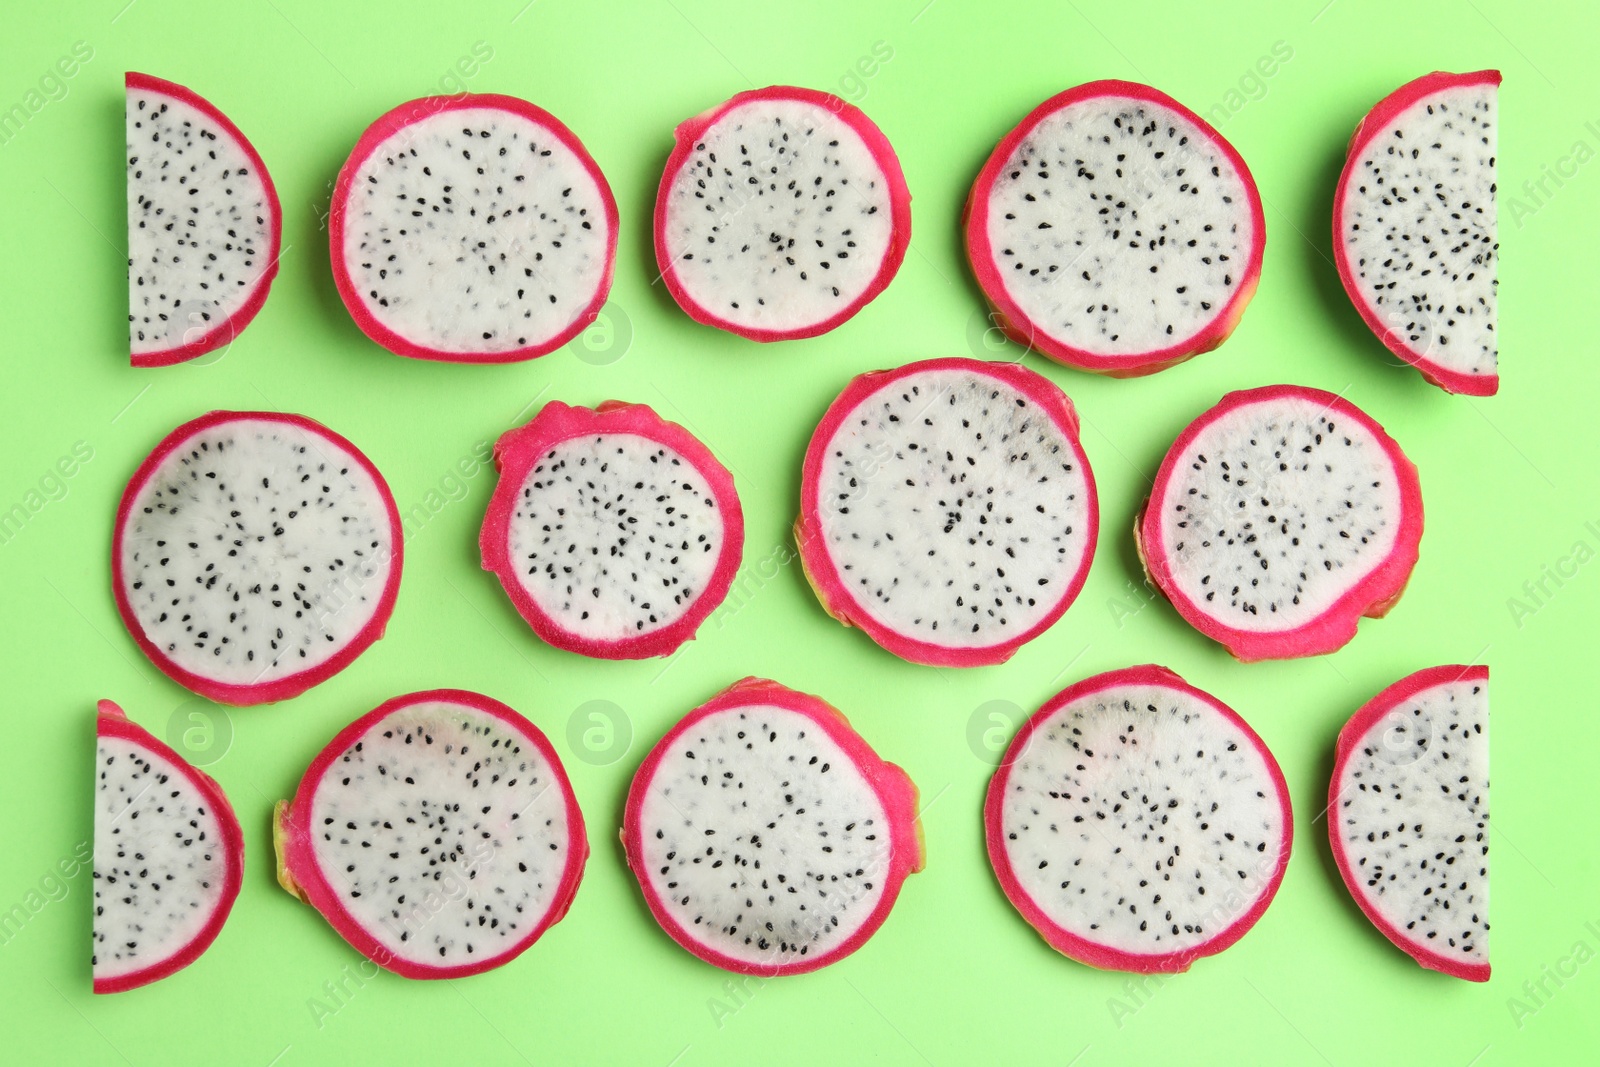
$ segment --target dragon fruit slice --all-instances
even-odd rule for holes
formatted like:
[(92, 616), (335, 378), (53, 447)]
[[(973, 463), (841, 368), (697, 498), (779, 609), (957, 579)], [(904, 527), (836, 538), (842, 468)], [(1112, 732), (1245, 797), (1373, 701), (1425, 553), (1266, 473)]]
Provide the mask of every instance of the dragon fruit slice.
[(1335, 861), (1353, 897), (1371, 921), (1394, 943), (1424, 967), (1470, 981), (1489, 980), (1489, 811), (1488, 668), (1453, 665), (1422, 670), (1389, 686), (1360, 709), (1340, 731), (1329, 795), (1329, 834)]
[(580, 882), (588, 851), (583, 819), (561, 762), (543, 733), (507, 705), (477, 693), (445, 689), (396, 696), (344, 728), (313, 761), (292, 800), (278, 804), (273, 818), (280, 885), (317, 909), (346, 941), (375, 963), (406, 978), (434, 979), (474, 975), (512, 961), (566, 914)]
[(634, 659), (669, 655), (683, 644), (726, 596), (741, 559), (744, 529), (742, 512), (731, 474), (701, 442), (681, 426), (664, 421), (649, 406), (609, 401), (591, 409), (550, 402), (528, 424), (504, 433), (493, 450), (500, 475), (479, 537), (483, 567), (497, 575), (516, 608), (541, 639), (558, 648), (597, 658)]
[(1080, 85), (1042, 103), (999, 143), (973, 186), (963, 215), (969, 260), (999, 325), (1013, 340), (1070, 366), (1122, 378), (1154, 373), (1219, 346), (1236, 327), (1259, 280), (1266, 234), (1261, 200), (1249, 169), (1235, 149), (1205, 121), (1170, 97), (1144, 84), (1110, 80)]
[(863, 112), (835, 96), (803, 88), (776, 86), (743, 93), (678, 127), (658, 193), (654, 223), (656, 255), (662, 278), (679, 305), (694, 320), (761, 342), (806, 338), (824, 333), (844, 323), (887, 287), (903, 260), (910, 240), (910, 196), (897, 157), (884, 134)]
[(291, 698), (342, 670), (381, 635), (394, 606), (401, 574), (403, 535), (395, 502), (379, 471), (349, 441), (302, 415), (218, 411), (173, 430), (140, 465), (124, 492), (117, 516), (112, 549), (112, 583), (118, 609), (131, 635), (152, 662), (175, 681), (212, 700), (237, 705), (267, 703)]
[(1063, 689), (1019, 729), (990, 785), (984, 813), (990, 860), (1007, 898), (1055, 950), (1095, 968), (1170, 974), (1231, 946), (1258, 921), (1278, 891), (1292, 847), (1293, 817), (1284, 776), (1264, 742), (1236, 712), (1162, 666), (1138, 666), (1097, 675)]
[(1376, 421), (1340, 396), (1307, 387), (1280, 385), (1230, 393), (1186, 428), (1164, 458), (1134, 534), (1149, 578), (1189, 623), (1243, 661), (1318, 655), (1335, 651), (1354, 638), (1359, 617), (1382, 617), (1399, 598), (1417, 561), (1424, 520), (1416, 468)]
[(1490, 70), (1461, 75), (1437, 72), (1404, 85), (1378, 103), (1357, 127), (1334, 198), (1334, 259), (1344, 287), (1366, 323), (1391, 351), (1418, 369), (1427, 380), (1449, 392), (1480, 396), (1493, 395), (1498, 389), (1496, 328), (1498, 239), (1495, 207), (1498, 71)]
[(813, 971), (857, 951), (886, 919), (907, 876), (922, 869), (924, 861), (915, 787), (903, 770), (880, 759), (838, 711), (820, 699), (763, 679), (746, 678), (725, 690), (678, 722), (648, 755), (634, 778), (626, 803), (622, 836), (626, 857), (654, 917), (679, 945), (708, 963), (738, 973), (771, 977)]
[(98, 994), (123, 992), (160, 980), (194, 962), (213, 942), (225, 922), (242, 885), (244, 844), (240, 826), (220, 786), (152, 735), (128, 720), (117, 704), (104, 699), (98, 704), (94, 830), (93, 989)]
[(1097, 540), (1098, 506), (1093, 477), (1078, 438), (1078, 421), (1070, 400), (1046, 378), (1013, 364), (945, 357), (858, 376), (832, 404), (812, 437), (803, 468), (796, 538), (805, 571), (828, 613), (848, 626), (858, 626), (882, 647), (911, 662), (944, 666), (999, 664), (1056, 622), (1076, 597), (1086, 578)]
[(578, 138), (557, 119), (529, 102), (508, 96), (464, 93), (409, 101), (382, 116), (365, 131), (337, 176), (329, 214), (331, 260), (337, 289), (359, 328), (374, 341), (401, 356), (454, 362), (499, 363), (535, 358), (565, 345), (596, 319), (612, 284), (619, 215), (608, 183)]
[(126, 113), (129, 316), (131, 362), (134, 367), (159, 367), (186, 361), (231, 343), (262, 308), (278, 269), (282, 223), (280, 204), (270, 176), (253, 146), (228, 118), (189, 88), (148, 75), (131, 72), (125, 75)]

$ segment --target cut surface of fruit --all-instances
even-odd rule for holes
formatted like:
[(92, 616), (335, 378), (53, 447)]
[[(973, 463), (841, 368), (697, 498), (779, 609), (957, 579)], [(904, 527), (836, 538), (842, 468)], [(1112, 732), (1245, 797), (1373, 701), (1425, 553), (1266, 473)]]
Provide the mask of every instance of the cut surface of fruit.
[(798, 339), (826, 333), (854, 315), (889, 284), (903, 260), (910, 239), (910, 196), (897, 158), (886, 137), (862, 111), (835, 96), (801, 88), (776, 86), (742, 93), (679, 126), (658, 193), (654, 224), (656, 254), (662, 278), (682, 309), (695, 320), (758, 341)]
[(126, 118), (129, 317), (131, 362), (136, 367), (164, 366), (190, 360), (231, 343), (262, 308), (278, 269), (282, 223), (281, 208), (271, 178), (253, 146), (227, 117), (187, 87), (131, 71), (125, 76)]
[(602, 172), (575, 135), (548, 112), (515, 97), (467, 93), (411, 101), (384, 114), (366, 130), (340, 171), (329, 210), (330, 251), (337, 290), (360, 329), (383, 347), (402, 356), (454, 362), (496, 363), (530, 359), (560, 348), (596, 319), (612, 284), (618, 221), (616, 204)]
[(94, 864), (93, 983), (96, 994), (124, 992), (159, 980), (194, 962), (213, 942), (228, 917), (242, 884), (244, 843), (239, 824), (218, 784), (148, 732), (129, 721), (117, 704), (103, 700), (98, 704), (93, 859)]
[(343, 729), (313, 761), (291, 802), (279, 802), (273, 823), (280, 884), (322, 913), (344, 939), (373, 962), (406, 978), (454, 978), (480, 973), (515, 959), (564, 916), (577, 890), (588, 853), (583, 820), (560, 759), (539, 729), (508, 706), (480, 694), (448, 688), (397, 696)]
[(1341, 282), (1366, 323), (1391, 351), (1418, 369), (1431, 382), (1452, 393), (1485, 396), (1498, 391), (1497, 300), (1498, 235), (1495, 205), (1499, 71), (1488, 70), (1465, 74), (1433, 73), (1404, 85), (1378, 103), (1357, 127), (1335, 195), (1333, 248)]
[(1489, 804), (1488, 667), (1452, 665), (1422, 670), (1391, 685), (1360, 709), (1340, 732), (1329, 796), (1328, 827), (1334, 858), (1348, 888), (1363, 912), (1390, 940), (1424, 967), (1470, 981), (1489, 980)]
[(634, 778), (627, 800), (622, 837), (627, 860), (656, 919), (675, 942), (703, 960), (730, 971), (769, 977), (807, 972), (832, 963), (859, 949), (887, 918), (905, 878), (924, 865), (914, 785), (900, 768), (880, 759), (837, 710), (819, 699), (760, 678), (738, 682), (683, 718), (653, 749)]
[(1265, 240), (1263, 207), (1252, 176), (1238, 152), (1204, 120), (1165, 94), (1139, 83), (1109, 80), (1080, 85), (1043, 102), (1000, 142), (971, 189), (964, 218), (968, 258), (1000, 326), (1015, 341), (1070, 366), (1123, 378), (1153, 373), (1219, 346), (1236, 327), (1259, 279)]
[(1291, 850), (1293, 822), (1286, 782), (1266, 744), (1232, 709), (1160, 666), (1140, 666), (1101, 674), (1067, 687), (1027, 721), (1017, 733), (989, 786), (984, 819), (990, 858), (1006, 896), (1055, 950), (1094, 967), (1149, 973), (1177, 972), (1232, 945), (1260, 919), (1280, 885)]
[(265, 412), (213, 412), (174, 429), (141, 464), (121, 497), (112, 546), (112, 582), (119, 613), (140, 648), (165, 674), (206, 698), (229, 704), (259, 704), (288, 699), (340, 671), (381, 635), (394, 606), (401, 574), (403, 535), (395, 502), (378, 470), (349, 441), (304, 416)]

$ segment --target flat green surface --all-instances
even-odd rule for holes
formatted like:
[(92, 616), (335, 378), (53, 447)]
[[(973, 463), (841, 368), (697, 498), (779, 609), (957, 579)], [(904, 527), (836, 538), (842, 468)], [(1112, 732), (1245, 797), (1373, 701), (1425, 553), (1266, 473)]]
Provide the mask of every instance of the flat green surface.
[[(3, 744), (0, 975), (8, 1063), (632, 1062), (1057, 1062), (1550, 1063), (1600, 1049), (1600, 905), (1594, 776), (1600, 529), (1593, 337), (1580, 318), (1596, 309), (1600, 101), (1588, 4), (1297, 2), (831, 3), (800, 14), (694, 0), (601, 5), (559, 0), (345, 5), (311, 0), (185, 6), (169, 0), (99, 0), (11, 8), (0, 36), (0, 110), (21, 103), (28, 121), (0, 144), (0, 284), (7, 326), (0, 375), (1, 511), (21, 502), (29, 520), (0, 546), (8, 731)], [(826, 618), (787, 555), (804, 443), (826, 405), (852, 374), (938, 354), (1021, 355), (984, 342), (979, 296), (961, 257), (956, 221), (968, 185), (995, 141), (1040, 99), (1096, 76), (1146, 80), (1212, 117), (1250, 163), (1265, 198), (1269, 241), (1260, 290), (1232, 341), (1216, 352), (1149, 379), (1107, 381), (1027, 357), (1077, 401), (1102, 500), (1102, 543), (1086, 588), (1061, 623), (1002, 667), (956, 672), (905, 665)], [(984, 857), (979, 819), (994, 714), (1016, 716), (1083, 675), (1152, 659), (1169, 665), (1244, 713), (1282, 761), (1298, 811), (1297, 846), (1277, 901), (1239, 945), (1164, 983), (1093, 971), (1052, 953), (1003, 900)], [(284, 706), (224, 711), (194, 699), (144, 661), (113, 611), (106, 565), (115, 500), (139, 459), (173, 426), (208, 409), (299, 410), (350, 436), (384, 471), (403, 510), (422, 504), (390, 633), (340, 676)], [(436, 685), (475, 688), (513, 704), (546, 730), (564, 755), (590, 827), (594, 854), (570, 916), (512, 966), (446, 985), (380, 976), (272, 879), (269, 812), (337, 728), (391, 695)], [(729, 681), (762, 674), (831, 699), (923, 788), (929, 864), (862, 952), (813, 976), (739, 988), (668, 941), (642, 907), (613, 835), (631, 770), (667, 725)], [(609, 334), (529, 364), (477, 368), (403, 361), (365, 340), (334, 294), (321, 220), (336, 169), (368, 121), (400, 101), (458, 87), (449, 72), (487, 47), (466, 88), (523, 95), (557, 114), (583, 138), (616, 189), (623, 225)], [(1407, 598), (1336, 656), (1240, 666), (1143, 591), (1128, 531), (1151, 474), (1178, 429), (1227, 390), (1279, 380), (1339, 391), (1383, 422), (1421, 468), (1429, 527)], [(742, 598), (670, 662), (597, 663), (542, 647), (477, 563), (476, 534), (494, 475), (460, 478), (455, 467), (544, 398), (589, 404), (611, 397), (646, 402), (698, 432), (736, 473), (749, 527)], [(692, 324), (653, 280), (647, 217), (674, 123), (743, 89), (775, 82), (831, 89), (858, 101), (896, 144), (915, 198), (913, 247), (894, 285), (851, 323), (817, 340), (765, 348)], [(1329, 202), (1349, 130), (1374, 101), (1417, 73), (1501, 67), (1502, 394), (1486, 401), (1449, 397), (1388, 357), (1345, 300), (1329, 257)], [(1494, 669), (1494, 980), (1478, 987), (1422, 971), (1366, 924), (1333, 871), (1320, 810), (1338, 726), (1388, 681), (1425, 665), (1476, 659)], [(282, 273), (261, 316), (219, 361), (135, 373), (125, 359), (122, 73), (132, 67), (188, 84), (229, 113), (265, 157), (287, 211)], [(230, 923), (196, 966), (156, 986), (109, 999), (89, 995), (90, 876), (55, 876), (90, 832), (91, 713), (95, 697), (115, 697), (139, 723), (185, 739), (229, 792), (247, 831), (248, 878)], [(70, 81), (39, 80), (81, 40), (94, 55)], [(50, 472), (76, 450), (93, 456), (59, 482)], [(1285, 47), (1293, 54), (1257, 81), (1256, 62)]]

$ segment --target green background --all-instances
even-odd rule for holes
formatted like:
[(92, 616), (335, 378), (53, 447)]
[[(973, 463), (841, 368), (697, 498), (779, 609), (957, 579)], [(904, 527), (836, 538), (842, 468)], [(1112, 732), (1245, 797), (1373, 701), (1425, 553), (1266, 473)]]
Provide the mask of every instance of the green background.
[[(697, 0), (340, 4), (311, 0), (185, 6), (170, 0), (11, 6), (0, 39), (0, 108), (29, 107), (27, 124), (0, 143), (0, 285), (7, 327), (0, 365), (0, 511), (22, 502), (30, 520), (0, 546), (6, 684), (0, 910), (23, 906), (28, 922), (0, 937), (4, 1057), (11, 1062), (294, 1064), (397, 1061), (706, 1063), (845, 1061), (1127, 1063), (1167, 1056), (1212, 1063), (1544, 1063), (1600, 1049), (1600, 904), (1594, 776), (1600, 529), (1592, 335), (1578, 320), (1596, 306), (1600, 107), (1590, 6), (1578, 3), (1227, 2), (832, 3), (791, 10)], [(802, 453), (816, 419), (852, 374), (936, 355), (1022, 356), (992, 338), (958, 243), (959, 204), (991, 146), (1036, 102), (1098, 76), (1147, 80), (1210, 117), (1249, 161), (1264, 197), (1269, 238), (1259, 294), (1224, 348), (1149, 379), (1109, 381), (1027, 357), (1077, 402), (1102, 502), (1102, 539), (1086, 588), (1064, 620), (1001, 667), (952, 672), (904, 664), (826, 618), (787, 555)], [(1139, 987), (1055, 955), (1003, 900), (982, 851), (980, 800), (1006, 726), (1073, 679), (1148, 660), (1165, 663), (1238, 708), (1270, 743), (1290, 780), (1300, 831), (1281, 893), (1253, 933), (1190, 973)], [(174, 425), (212, 408), (295, 410), (356, 441), (385, 473), (403, 511), (421, 505), (389, 634), (339, 677), (284, 705), (225, 711), (193, 698), (146, 663), (115, 615), (106, 567), (115, 502), (138, 460)], [(391, 695), (436, 686), (472, 687), (512, 703), (552, 736), (572, 775), (595, 849), (571, 914), (520, 960), (489, 974), (438, 985), (374, 976), (319, 916), (274, 885), (268, 814), (336, 729)], [(908, 882), (892, 918), (860, 953), (820, 973), (741, 989), (669, 942), (643, 908), (614, 836), (628, 779), (647, 747), (684, 712), (747, 673), (824, 695), (922, 787), (929, 868)], [(402, 100), (461, 87), (526, 96), (568, 122), (606, 171), (621, 207), (622, 237), (607, 324), (546, 359), (499, 368), (400, 360), (362, 337), (334, 293), (322, 220), (336, 170), (368, 121)], [(1335, 656), (1240, 666), (1143, 588), (1128, 532), (1154, 469), (1177, 430), (1226, 391), (1280, 380), (1340, 391), (1386, 425), (1421, 469), (1429, 525), (1407, 597)], [(462, 478), (457, 465), (548, 398), (588, 405), (610, 397), (645, 402), (699, 434), (735, 472), (749, 525), (744, 577), (732, 600), (676, 658), (663, 662), (593, 662), (540, 645), (478, 562), (475, 538), (494, 473)], [(830, 89), (860, 103), (897, 146), (915, 200), (912, 248), (895, 283), (854, 321), (816, 340), (765, 348), (691, 323), (653, 280), (648, 218), (674, 124), (740, 90), (776, 82)], [(1484, 401), (1447, 396), (1389, 357), (1347, 303), (1329, 257), (1330, 197), (1350, 129), (1373, 102), (1413, 75), (1501, 67), (1502, 393)], [(1417, 667), (1482, 659), (1494, 670), (1493, 981), (1477, 987), (1420, 970), (1362, 919), (1333, 870), (1320, 812), (1338, 726), (1377, 689)], [(189, 84), (233, 117), (266, 159), (286, 210), (282, 271), (264, 311), (228, 352), (195, 365), (133, 372), (126, 358), (122, 74), (130, 67)], [(91, 828), (91, 708), (103, 696), (209, 764), (247, 829), (247, 882), (228, 926), (198, 964), (159, 985), (108, 999), (89, 995), (90, 874), (58, 875)], [(94, 54), (70, 80), (28, 97), (79, 40)], [(458, 85), (447, 78), (478, 45), (493, 54)], [(49, 474), (77, 446), (93, 456), (58, 483)], [(1263, 79), (1255, 68), (1281, 41), (1293, 54)]]

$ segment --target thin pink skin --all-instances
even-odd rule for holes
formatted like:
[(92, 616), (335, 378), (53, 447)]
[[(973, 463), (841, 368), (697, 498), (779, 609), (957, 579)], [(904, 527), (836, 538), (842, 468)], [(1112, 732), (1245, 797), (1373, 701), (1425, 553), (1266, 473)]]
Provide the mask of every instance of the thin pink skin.
[[(1097, 542), (1099, 521), (1097, 494), (1093, 475), (1079, 440), (1079, 423), (1071, 400), (1049, 380), (1016, 364), (951, 357), (914, 362), (896, 369), (865, 373), (853, 379), (824, 415), (808, 446), (802, 473), (800, 516), (794, 532), (804, 570), (827, 613), (848, 627), (858, 627), (890, 653), (913, 663), (947, 667), (967, 667), (1000, 664), (1059, 620), (1077, 596), (1087, 578)], [(957, 648), (938, 645), (899, 633), (878, 622), (848, 587), (828, 551), (821, 513), (821, 473), (830, 442), (850, 415), (873, 394), (891, 382), (920, 373), (950, 370), (987, 375), (1030, 398), (1062, 431), (1072, 446), (1086, 483), (1087, 547), (1076, 571), (1055, 606), (1030, 629), (1006, 641), (989, 646)]]
[[(1293, 814), (1286, 782), (1278, 764), (1264, 742), (1238, 714), (1215, 697), (1196, 688), (1164, 666), (1144, 665), (1106, 672), (1075, 683), (1052, 698), (1019, 729), (989, 786), (984, 809), (985, 833), (990, 860), (1001, 887), (1012, 904), (1053, 948), (1074, 960), (1097, 968), (1142, 973), (1182, 973), (1197, 959), (1219, 953), (1239, 940), (1261, 917), (1274, 898), (1285, 873), (1293, 841)], [(1162, 954), (1130, 953), (1084, 937), (1054, 922), (1023, 888), (1006, 851), (1003, 808), (1012, 768), (1031, 743), (1034, 734), (1054, 713), (1073, 702), (1113, 688), (1126, 686), (1159, 686), (1186, 693), (1210, 705), (1219, 715), (1241, 729), (1258, 751), (1274, 782), (1284, 828), (1278, 863), (1262, 892), (1245, 912), (1210, 940), (1185, 950)]]
[(265, 250), (267, 266), (258, 277), (245, 303), (229, 318), (219, 323), (197, 340), (179, 347), (162, 351), (130, 355), (131, 366), (141, 368), (168, 366), (190, 360), (231, 342), (247, 327), (263, 306), (278, 272), (282, 229), (282, 211), (274, 184), (266, 167), (252, 144), (233, 123), (212, 104), (186, 87), (146, 74), (128, 71), (125, 75), (125, 89), (160, 93), (192, 107), (209, 116), (223, 131), (234, 139), (249, 160), (264, 189), (269, 215), (268, 243)]
[[(1328, 654), (1346, 645), (1355, 635), (1360, 617), (1380, 618), (1398, 601), (1417, 562), (1424, 522), (1421, 491), (1416, 469), (1397, 444), (1374, 419), (1341, 397), (1310, 387), (1281, 385), (1231, 392), (1184, 430), (1166, 454), (1134, 531), (1148, 577), (1193, 627), (1222, 645), (1242, 663)], [(1232, 628), (1206, 613), (1200, 604), (1184, 593), (1173, 576), (1171, 561), (1160, 531), (1168, 487), (1190, 445), (1204, 428), (1248, 405), (1286, 398), (1308, 399), (1369, 429), (1391, 460), (1399, 488), (1401, 514), (1395, 544), (1388, 558), (1354, 585), (1320, 615), (1300, 628), (1277, 632), (1253, 632)]]
[(228, 800), (217, 782), (191, 765), (167, 745), (128, 719), (122, 709), (111, 700), (100, 700), (97, 706), (97, 738), (116, 737), (134, 744), (162, 758), (175, 767), (204, 798), (217, 819), (221, 835), (221, 847), (225, 864), (220, 896), (214, 911), (199, 933), (177, 953), (144, 969), (108, 979), (94, 978), (94, 994), (109, 994), (127, 991), (164, 978), (194, 962), (213, 942), (225, 923), (242, 886), (244, 858), (244, 841), (240, 826)]
[(1337, 272), (1350, 299), (1372, 332), (1397, 356), (1416, 367), (1428, 381), (1450, 393), (1475, 396), (1492, 396), (1498, 391), (1498, 374), (1472, 375), (1449, 369), (1410, 348), (1401, 335), (1382, 320), (1363, 292), (1345, 245), (1342, 223), (1348, 190), (1359, 178), (1356, 165), (1361, 152), (1407, 109), (1424, 98), (1453, 90), (1501, 83), (1501, 74), (1495, 69), (1463, 74), (1435, 72), (1405, 84), (1378, 103), (1356, 126), (1337, 186), (1333, 206), (1333, 247)]
[[(214, 411), (175, 428), (145, 459), (130, 480), (119, 505), (111, 550), (112, 587), (117, 608), (131, 636), (155, 666), (179, 684), (215, 702), (237, 706), (273, 703), (291, 698), (335, 675), (381, 637), (395, 605), (402, 571), (404, 536), (397, 507), (384, 478), (366, 456), (344, 437), (305, 416), (274, 412), (240, 412)], [(391, 549), (389, 574), (373, 615), (353, 639), (321, 665), (268, 682), (241, 684), (225, 683), (193, 673), (175, 662), (147, 637), (129, 599), (121, 561), (124, 532), (132, 519), (139, 495), (164, 462), (196, 435), (221, 424), (243, 420), (283, 423), (322, 437), (366, 471), (380, 492), (389, 520)]]
[(1446, 665), (1421, 670), (1388, 686), (1359, 709), (1340, 731), (1329, 789), (1327, 828), (1334, 859), (1350, 893), (1370, 921), (1393, 943), (1426, 968), (1468, 981), (1487, 982), (1490, 976), (1490, 964), (1467, 963), (1440, 955), (1409, 936), (1378, 909), (1378, 903), (1367, 894), (1363, 878), (1359, 875), (1345, 849), (1338, 817), (1340, 802), (1339, 785), (1351, 757), (1359, 752), (1366, 738), (1373, 730), (1382, 728), (1384, 716), (1395, 707), (1408, 702), (1424, 691), (1455, 682), (1472, 682), (1487, 685), (1490, 671), (1486, 665)]
[[(886, 288), (897, 272), (908, 249), (911, 230), (910, 194), (897, 156), (885, 135), (862, 111), (834, 95), (799, 87), (775, 86), (743, 92), (711, 110), (681, 123), (675, 132), (675, 146), (666, 163), (654, 212), (654, 237), (657, 262), (664, 282), (681, 308), (694, 320), (758, 342), (804, 339), (827, 333), (852, 317)], [(862, 138), (880, 168), (889, 192), (892, 225), (890, 243), (876, 277), (859, 298), (837, 313), (820, 322), (790, 330), (758, 329), (730, 322), (698, 302), (680, 282), (676, 261), (668, 248), (667, 215), (668, 193), (694, 150), (694, 145), (728, 112), (744, 104), (769, 100), (796, 101), (824, 107), (849, 126)]]
[[(503, 95), (462, 93), (457, 95), (420, 98), (401, 105), (380, 116), (363, 134), (337, 176), (329, 214), (330, 256), (335, 285), (352, 318), (365, 335), (391, 352), (409, 358), (460, 363), (490, 364), (526, 361), (560, 349), (595, 321), (607, 298), (612, 284), (618, 235), (618, 212), (614, 196), (601, 170), (573, 132), (551, 114), (523, 99)], [(593, 179), (604, 208), (607, 233), (604, 269), (593, 298), (572, 324), (548, 341), (501, 352), (486, 353), (457, 351), (430, 347), (402, 336), (376, 319), (345, 264), (345, 236), (351, 186), (359, 169), (380, 145), (399, 130), (447, 111), (465, 109), (498, 109), (543, 126), (574, 153)]]
[[(495, 573), (521, 616), (542, 640), (556, 648), (599, 659), (641, 659), (669, 655), (694, 636), (699, 626), (726, 597), (742, 558), (744, 521), (733, 478), (706, 446), (681, 426), (664, 420), (647, 405), (607, 400), (594, 410), (552, 401), (525, 425), (508, 431), (495, 443), (494, 456), (500, 477), (490, 501), (479, 538), (483, 569)], [(652, 440), (678, 453), (706, 479), (724, 524), (723, 542), (716, 567), (701, 594), (676, 622), (653, 631), (619, 640), (597, 640), (571, 632), (544, 611), (519, 581), (520, 564), (509, 556), (511, 523), (523, 485), (533, 467), (563, 440), (608, 434), (634, 435)]]
[[(962, 220), (969, 262), (992, 310), (995, 322), (1011, 340), (1068, 366), (1117, 378), (1130, 378), (1156, 373), (1220, 346), (1235, 329), (1258, 285), (1264, 253), (1265, 227), (1261, 198), (1250, 170), (1234, 147), (1203, 119), (1172, 98), (1148, 85), (1120, 80), (1102, 80), (1079, 85), (1044, 101), (1001, 141), (980, 172), (963, 209)], [(1018, 145), (1045, 119), (1063, 108), (1101, 97), (1128, 98), (1169, 110), (1196, 126), (1230, 162), (1247, 189), (1253, 234), (1252, 245), (1233, 296), (1203, 329), (1184, 342), (1154, 351), (1116, 356), (1094, 353), (1060, 341), (1030, 319), (1010, 295), (987, 232), (987, 207), (995, 184)]]
[[(852, 727), (842, 713), (818, 697), (795, 691), (767, 679), (748, 677), (732, 685), (684, 717), (653, 748), (634, 777), (626, 801), (621, 837), (628, 866), (634, 873), (650, 911), (668, 935), (690, 953), (715, 966), (731, 972), (771, 978), (814, 971), (846, 957), (864, 945), (888, 917), (906, 877), (924, 869), (925, 853), (917, 811), (917, 789), (903, 769), (881, 759)], [(841, 747), (881, 801), (891, 828), (891, 856), (881, 895), (873, 912), (851, 936), (830, 951), (789, 963), (765, 966), (730, 957), (702, 943), (673, 916), (642, 864), (644, 855), (642, 809), (664, 754), (680, 736), (710, 715), (731, 709), (764, 705), (781, 707), (807, 716)]]
[[(440, 689), (395, 696), (341, 730), (313, 761), (277, 823), (281, 867), (293, 881), (296, 894), (314, 907), (352, 947), (380, 966), (400, 976), (415, 979), (445, 979), (471, 976), (502, 966), (523, 953), (567, 913), (581, 881), (589, 850), (582, 814), (561, 761), (545, 735), (527, 719), (503, 703), (470, 690)], [(325, 874), (314, 848), (315, 830), (309, 825), (316, 789), (338, 758), (392, 712), (429, 701), (461, 705), (500, 720), (543, 757), (563, 797), (567, 814), (568, 856), (558, 889), (547, 912), (520, 942), (496, 955), (453, 966), (426, 965), (398, 958), (359, 924)]]

